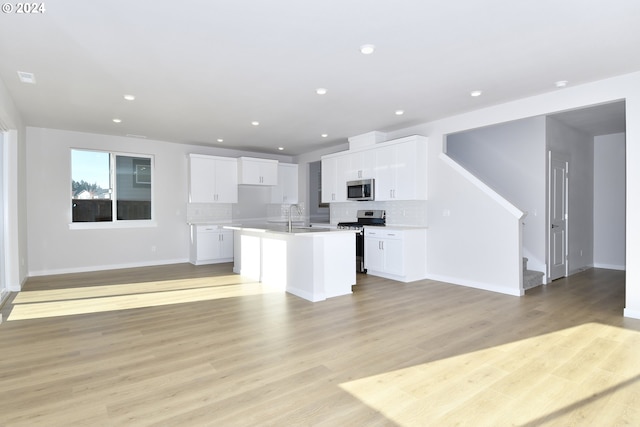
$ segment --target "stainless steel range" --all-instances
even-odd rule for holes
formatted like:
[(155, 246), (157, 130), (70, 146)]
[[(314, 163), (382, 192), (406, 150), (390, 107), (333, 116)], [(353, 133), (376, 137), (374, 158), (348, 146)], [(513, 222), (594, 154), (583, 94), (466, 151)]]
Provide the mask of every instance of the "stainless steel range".
[(357, 210), (357, 222), (341, 222), (337, 224), (337, 229), (343, 229), (354, 230), (356, 233), (356, 272), (366, 273), (366, 269), (364, 267), (364, 226), (386, 226), (386, 214), (384, 210)]

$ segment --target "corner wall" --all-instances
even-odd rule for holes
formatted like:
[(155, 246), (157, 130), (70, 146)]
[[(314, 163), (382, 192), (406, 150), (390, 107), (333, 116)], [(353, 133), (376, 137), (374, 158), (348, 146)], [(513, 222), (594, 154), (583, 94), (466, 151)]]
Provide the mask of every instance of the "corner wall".
[(7, 137), (4, 142), (5, 146), (4, 160), (5, 186), (4, 196), (5, 234), (4, 232), (5, 275), (7, 290), (14, 292), (20, 290), (27, 277), (28, 268), (27, 241), (26, 198), (22, 195), (26, 194), (26, 132), (20, 116), (3, 82), (0, 79), (0, 127), (8, 130)]
[(528, 258), (528, 266), (530, 270), (545, 271), (545, 213), (546, 199), (545, 180), (546, 158), (545, 152), (546, 140), (545, 130), (546, 126), (545, 118), (540, 116), (448, 135), (446, 148), (447, 154), (520, 209), (527, 214), (523, 219), (523, 255)]
[[(447, 233), (431, 233), (436, 217), (440, 223), (444, 209), (451, 207), (451, 217), (456, 216), (455, 220), (462, 228), (470, 232), (469, 241), (479, 236), (468, 224), (474, 223), (476, 215), (473, 210), (455, 210), (459, 200), (467, 197), (466, 193), (454, 194), (448, 180), (453, 177), (438, 157), (443, 150), (445, 136), (449, 134), (510, 121), (580, 108), (591, 105), (626, 100), (626, 171), (626, 299), (623, 315), (640, 319), (640, 266), (636, 261), (640, 256), (640, 223), (633, 221), (631, 213), (640, 211), (640, 168), (636, 167), (640, 162), (640, 79), (640, 71), (630, 74), (557, 90), (544, 94), (502, 104), (388, 133), (389, 139), (418, 134), (429, 137), (429, 220), (430, 228), (428, 242), (430, 258), (426, 260), (429, 273), (447, 272), (460, 281), (476, 271), (492, 280), (500, 276), (488, 273), (486, 266), (478, 262), (478, 254), (493, 249), (489, 247), (476, 247), (472, 250), (456, 251)], [(459, 263), (457, 267), (446, 258), (437, 254), (442, 250)], [(444, 190), (438, 190), (437, 185), (441, 185)]]
[(625, 133), (614, 134), (595, 137), (594, 142), (594, 258), (593, 262), (595, 267), (622, 270), (626, 269), (625, 256), (625, 242), (626, 238), (625, 215), (625, 178), (626, 174), (625, 161)]

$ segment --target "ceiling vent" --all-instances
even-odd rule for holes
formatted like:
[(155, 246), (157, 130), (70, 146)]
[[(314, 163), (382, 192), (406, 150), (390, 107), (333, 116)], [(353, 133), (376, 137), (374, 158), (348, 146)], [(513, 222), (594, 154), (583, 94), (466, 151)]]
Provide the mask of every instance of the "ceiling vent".
[(20, 80), (22, 83), (35, 84), (36, 80), (34, 74), (28, 72), (18, 71), (18, 76)]

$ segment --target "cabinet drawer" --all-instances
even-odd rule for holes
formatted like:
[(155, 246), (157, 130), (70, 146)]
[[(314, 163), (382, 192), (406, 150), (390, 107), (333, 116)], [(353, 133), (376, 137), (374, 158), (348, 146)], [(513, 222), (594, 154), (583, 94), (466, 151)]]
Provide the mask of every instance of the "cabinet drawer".
[(381, 230), (373, 228), (369, 228), (365, 227), (364, 233), (365, 237), (369, 237), (385, 239), (403, 239), (404, 231), (394, 230)]

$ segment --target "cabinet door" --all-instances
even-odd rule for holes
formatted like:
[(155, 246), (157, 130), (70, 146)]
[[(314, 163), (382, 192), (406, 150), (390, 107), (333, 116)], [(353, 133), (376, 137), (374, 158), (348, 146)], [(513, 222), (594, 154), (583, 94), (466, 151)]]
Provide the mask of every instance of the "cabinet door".
[(400, 276), (404, 276), (405, 272), (404, 266), (403, 239), (385, 239), (382, 241), (384, 256), (384, 272)]
[(269, 161), (270, 162), (265, 162), (261, 164), (260, 168), (260, 172), (262, 179), (262, 185), (270, 185), (274, 186), (278, 184), (278, 161), (273, 162)]
[(418, 198), (417, 191), (417, 160), (418, 152), (416, 149), (416, 141), (395, 145), (395, 155), (394, 159), (396, 175), (395, 173), (395, 180), (394, 199), (403, 200), (415, 200)]
[(219, 240), (220, 233), (216, 231), (210, 231), (205, 228), (198, 227), (197, 235), (196, 239), (197, 239), (196, 249), (197, 253), (197, 260), (202, 261), (211, 260), (219, 258), (220, 245)]
[(294, 164), (290, 164), (280, 163), (278, 166), (278, 184), (271, 189), (271, 203), (279, 203), (294, 204), (298, 202), (298, 165)]
[(221, 203), (237, 203), (238, 199), (237, 176), (237, 160), (229, 158), (231, 159), (217, 159), (215, 163), (216, 202)]
[(254, 158), (246, 158), (242, 157), (238, 160), (240, 164), (239, 175), (239, 184), (258, 185), (276, 185), (278, 177), (278, 162), (273, 160)]
[(231, 230), (223, 230), (220, 232), (219, 243), (219, 258), (223, 259), (234, 258), (234, 232)]
[(189, 184), (190, 188), (189, 201), (193, 203), (206, 203), (215, 202), (216, 194), (215, 186), (216, 176), (215, 160), (211, 158), (196, 156), (190, 156), (190, 171)]
[(375, 155), (375, 151), (370, 149), (353, 152), (348, 155), (349, 163), (347, 176), (345, 176), (345, 181), (355, 180), (374, 177)]
[(336, 201), (337, 193), (337, 165), (338, 167), (337, 157), (328, 157), (326, 158), (322, 158), (321, 163), (321, 199), (323, 203), (330, 203)]
[(376, 148), (375, 152), (375, 199), (379, 201), (395, 200), (394, 193), (396, 190), (396, 152), (395, 147), (392, 145)]
[(382, 248), (383, 244), (382, 245), (383, 240), (378, 238), (374, 237), (365, 236), (364, 259), (365, 268), (369, 270), (384, 272), (384, 253)]

